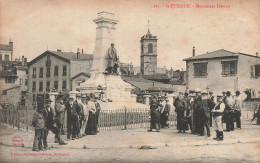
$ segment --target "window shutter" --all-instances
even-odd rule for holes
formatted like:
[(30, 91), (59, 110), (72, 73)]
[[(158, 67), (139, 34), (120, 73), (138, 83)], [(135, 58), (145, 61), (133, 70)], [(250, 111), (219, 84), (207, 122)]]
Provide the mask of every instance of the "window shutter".
[(250, 66), (251, 76), (252, 78), (255, 77), (254, 69), (254, 65), (252, 65)]

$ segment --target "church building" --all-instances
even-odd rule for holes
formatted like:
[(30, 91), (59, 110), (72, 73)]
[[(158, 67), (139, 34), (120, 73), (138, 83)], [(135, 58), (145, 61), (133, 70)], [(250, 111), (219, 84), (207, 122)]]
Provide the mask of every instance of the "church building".
[(157, 37), (152, 35), (150, 32), (149, 28), (148, 31), (146, 35), (142, 36), (140, 41), (141, 43), (141, 55), (140, 60), (141, 65), (140, 67), (142, 76), (143, 75), (149, 75), (157, 73)]

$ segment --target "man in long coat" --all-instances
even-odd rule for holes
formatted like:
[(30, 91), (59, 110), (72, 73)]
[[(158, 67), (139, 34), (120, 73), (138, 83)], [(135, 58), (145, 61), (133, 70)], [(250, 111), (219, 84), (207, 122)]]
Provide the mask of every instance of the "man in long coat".
[(55, 110), (56, 113), (55, 120), (57, 126), (58, 132), (55, 136), (55, 143), (59, 142), (60, 145), (66, 144), (68, 144), (64, 142), (60, 136), (61, 134), (64, 123), (65, 111), (65, 107), (63, 103), (63, 96), (59, 95), (58, 95), (57, 99), (56, 97)]
[(160, 101), (157, 101), (156, 97), (152, 97), (152, 99), (150, 105), (150, 118), (151, 116), (150, 125), (150, 130), (147, 131), (150, 132), (153, 130), (151, 129), (156, 129), (157, 132), (160, 132), (160, 110), (159, 110), (162, 105), (158, 102)]
[(78, 132), (78, 125), (79, 117), (77, 112), (76, 109), (77, 106), (76, 105), (74, 102), (74, 98), (73, 97), (69, 97), (69, 101), (66, 105), (67, 115), (67, 133), (68, 131), (67, 139), (70, 140), (72, 135), (72, 140), (75, 140), (76, 137)]

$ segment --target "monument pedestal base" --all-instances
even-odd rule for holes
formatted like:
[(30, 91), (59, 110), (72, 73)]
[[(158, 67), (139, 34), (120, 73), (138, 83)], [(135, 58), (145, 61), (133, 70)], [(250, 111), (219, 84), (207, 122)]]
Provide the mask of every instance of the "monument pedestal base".
[(137, 103), (136, 100), (136, 95), (132, 94), (131, 93), (131, 92), (133, 88), (130, 84), (123, 81), (119, 75), (115, 75), (107, 74), (96, 72), (97, 73), (92, 73), (90, 79), (83, 83), (77, 88), (80, 92), (84, 94), (85, 93), (89, 94), (92, 93), (98, 96), (101, 92), (100, 88), (102, 88), (104, 93), (102, 96), (103, 96), (104, 101), (99, 102), (102, 108), (102, 109), (109, 110), (121, 109), (126, 107), (127, 108), (147, 108), (148, 106), (143, 104)]

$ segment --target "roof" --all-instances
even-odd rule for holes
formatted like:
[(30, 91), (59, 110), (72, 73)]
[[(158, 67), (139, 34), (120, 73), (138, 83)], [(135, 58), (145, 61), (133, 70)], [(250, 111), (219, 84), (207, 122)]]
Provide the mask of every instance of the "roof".
[(7, 76), (12, 77), (17, 77), (17, 75), (16, 75), (11, 71), (4, 70), (0, 71), (0, 78), (9, 77)]
[(12, 51), (12, 47), (10, 46), (8, 45), (10, 44), (0, 44), (0, 50), (11, 51)]
[(93, 59), (93, 55), (89, 54), (84, 54), (80, 53), (79, 56), (79, 58), (77, 58), (77, 53), (71, 52), (64, 52), (50, 51), (46, 51), (40, 55), (32, 60), (32, 61), (28, 63), (29, 66), (36, 62), (36, 61), (40, 59), (48, 54), (49, 54), (63, 60), (67, 62), (70, 62), (70, 60), (91, 60)]
[[(151, 88), (152, 86), (153, 88), (153, 81), (144, 79), (145, 78), (134, 78), (121, 76), (122, 79), (126, 82), (142, 90), (147, 90)], [(160, 89), (163, 90), (173, 90), (171, 91), (175, 90), (172, 85), (168, 84), (165, 84), (161, 82), (155, 82), (154, 80), (154, 85), (155, 87)]]
[(237, 57), (240, 55), (245, 55), (247, 56), (260, 58), (260, 57), (252, 55), (241, 53), (237, 53), (229, 51), (222, 49), (216, 51), (205, 53), (207, 54), (197, 55), (199, 56), (190, 57), (182, 60), (185, 61), (196, 60), (211, 59), (232, 57), (236, 58)]
[(18, 85), (15, 85), (15, 86), (8, 88), (2, 91), (7, 91), (13, 89), (20, 88), (22, 86)]
[(70, 80), (72, 80), (82, 75), (90, 78), (91, 74), (90, 76), (90, 73), (82, 72), (72, 77)]
[(170, 78), (164, 73), (157, 73), (153, 74), (144, 76), (145, 79), (152, 80), (169, 80)]

